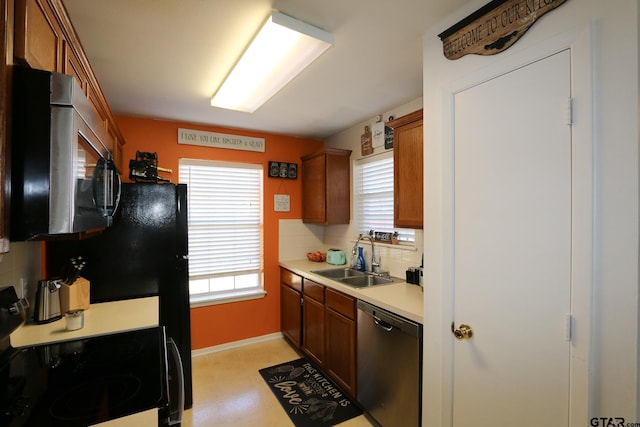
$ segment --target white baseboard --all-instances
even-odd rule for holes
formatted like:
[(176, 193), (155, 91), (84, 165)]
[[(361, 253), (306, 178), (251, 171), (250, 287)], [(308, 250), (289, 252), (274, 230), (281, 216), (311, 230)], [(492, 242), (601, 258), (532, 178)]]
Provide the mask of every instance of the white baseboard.
[(204, 355), (241, 347), (271, 340), (284, 338), (282, 332), (277, 332), (271, 334), (260, 336), (238, 341), (236, 341), (219, 345), (195, 350), (191, 350), (192, 357), (196, 357)]

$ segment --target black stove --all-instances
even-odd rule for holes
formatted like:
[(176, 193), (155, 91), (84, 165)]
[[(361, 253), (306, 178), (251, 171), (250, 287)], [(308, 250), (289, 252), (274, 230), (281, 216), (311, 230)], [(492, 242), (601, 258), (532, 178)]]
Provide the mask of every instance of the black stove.
[(69, 427), (90, 425), (156, 408), (168, 408), (167, 352), (165, 330), (161, 327), (149, 328), (58, 343), (13, 349), (9, 345), (0, 356), (0, 426), (60, 426)]

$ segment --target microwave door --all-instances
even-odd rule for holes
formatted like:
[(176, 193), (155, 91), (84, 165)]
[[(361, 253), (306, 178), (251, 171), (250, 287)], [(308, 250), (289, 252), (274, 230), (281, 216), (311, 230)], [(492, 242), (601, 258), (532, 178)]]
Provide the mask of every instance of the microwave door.
[(76, 187), (76, 191), (74, 211), (74, 232), (102, 228), (108, 225), (107, 218), (103, 215), (104, 205), (104, 199), (103, 195), (104, 189), (104, 184), (95, 178), (98, 176), (102, 176), (101, 169), (104, 164), (103, 159), (88, 140), (86, 133), (79, 130), (77, 134), (77, 139), (76, 162), (74, 170), (74, 179)]
[(114, 162), (111, 159), (100, 158), (94, 171), (93, 180), (94, 199), (99, 212), (108, 219), (111, 220), (119, 204), (121, 187), (121, 181)]
[(97, 210), (93, 196), (93, 171), (101, 157), (90, 141), (92, 133), (76, 110), (69, 106), (52, 106), (51, 111), (52, 126), (49, 213), (49, 221), (48, 234), (55, 234), (73, 233), (107, 227), (107, 221)]
[(74, 146), (68, 143), (76, 131), (74, 124), (74, 117), (75, 111), (70, 107), (51, 107), (51, 133), (49, 182), (50, 192), (48, 202), (49, 206), (48, 233), (53, 234), (68, 233), (72, 231), (73, 221), (73, 192), (68, 190), (75, 187), (71, 171), (75, 163)]

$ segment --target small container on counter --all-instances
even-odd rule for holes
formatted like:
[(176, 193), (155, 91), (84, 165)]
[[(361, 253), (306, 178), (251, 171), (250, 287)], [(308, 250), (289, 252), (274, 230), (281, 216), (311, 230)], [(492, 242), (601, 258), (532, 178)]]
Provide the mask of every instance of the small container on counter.
[(421, 268), (411, 267), (410, 268), (406, 270), (406, 282), (412, 284), (418, 285), (420, 284), (420, 280)]
[(66, 329), (72, 331), (80, 329), (84, 327), (84, 310), (75, 310), (73, 311), (69, 311), (65, 313)]

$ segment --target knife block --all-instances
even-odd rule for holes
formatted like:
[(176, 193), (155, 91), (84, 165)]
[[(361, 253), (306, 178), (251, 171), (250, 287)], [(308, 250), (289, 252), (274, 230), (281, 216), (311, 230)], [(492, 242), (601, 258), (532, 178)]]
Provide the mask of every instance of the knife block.
[(90, 283), (87, 279), (80, 277), (71, 285), (61, 283), (60, 294), (61, 313), (65, 313), (69, 311), (84, 310), (88, 310), (90, 303)]

